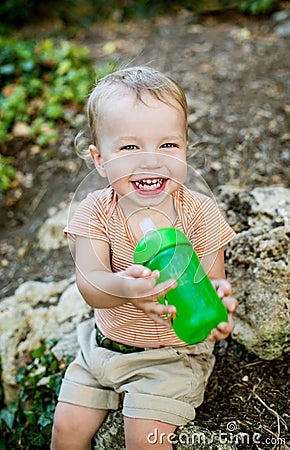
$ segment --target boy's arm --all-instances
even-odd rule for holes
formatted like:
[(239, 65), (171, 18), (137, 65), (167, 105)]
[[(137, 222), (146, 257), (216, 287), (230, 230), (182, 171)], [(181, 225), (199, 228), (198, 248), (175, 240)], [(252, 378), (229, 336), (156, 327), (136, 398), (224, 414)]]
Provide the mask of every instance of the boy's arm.
[(226, 279), (226, 276), (224, 266), (224, 250), (223, 248), (218, 251), (208, 255), (202, 257), (201, 259), (201, 263), (207, 275), (210, 279), (210, 280), (221, 279)]
[(176, 286), (175, 282), (172, 280), (155, 285), (159, 275), (158, 271), (151, 272), (148, 268), (140, 265), (132, 265), (126, 270), (115, 273), (111, 272), (110, 257), (110, 249), (108, 244), (104, 241), (77, 236), (76, 241), (75, 263), (76, 267), (76, 279), (79, 290), (86, 302), (94, 308), (111, 308), (129, 302), (133, 303), (136, 307), (144, 312), (155, 321), (164, 325), (168, 326), (167, 322), (160, 318), (160, 315), (167, 314), (171, 314), (175, 312), (175, 308), (154, 302), (160, 296), (165, 295), (168, 291)]
[(123, 289), (120, 277), (112, 273), (110, 265), (110, 252), (109, 245), (105, 242), (101, 240), (90, 239), (77, 236), (75, 246), (75, 257), (76, 279), (78, 287), (86, 302), (91, 306), (97, 308), (112, 307), (120, 305), (127, 301), (122, 293)]

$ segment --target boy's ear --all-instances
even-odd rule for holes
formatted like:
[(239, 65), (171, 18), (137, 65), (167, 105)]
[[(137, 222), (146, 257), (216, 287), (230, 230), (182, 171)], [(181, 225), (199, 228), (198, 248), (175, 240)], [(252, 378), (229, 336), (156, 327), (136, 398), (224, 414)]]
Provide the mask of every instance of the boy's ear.
[(91, 157), (97, 170), (101, 176), (105, 178), (106, 176), (106, 174), (105, 169), (103, 164), (101, 155), (99, 151), (95, 145), (90, 145), (89, 148)]

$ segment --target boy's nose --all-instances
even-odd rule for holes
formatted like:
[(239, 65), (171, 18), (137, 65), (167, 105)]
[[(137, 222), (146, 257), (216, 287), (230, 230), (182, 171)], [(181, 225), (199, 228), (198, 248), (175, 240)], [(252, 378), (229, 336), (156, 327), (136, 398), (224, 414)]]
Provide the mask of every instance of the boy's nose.
[(158, 152), (143, 152), (140, 166), (141, 168), (145, 168), (149, 169), (156, 168), (161, 166), (160, 155), (159, 156)]

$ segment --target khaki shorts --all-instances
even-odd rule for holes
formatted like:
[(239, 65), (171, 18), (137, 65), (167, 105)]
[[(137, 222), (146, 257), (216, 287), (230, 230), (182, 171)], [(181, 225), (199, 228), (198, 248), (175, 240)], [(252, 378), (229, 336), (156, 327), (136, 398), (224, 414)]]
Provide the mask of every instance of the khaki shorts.
[(118, 410), (120, 401), (120, 395), (124, 393), (123, 406), (123, 414), (128, 417), (135, 418), (157, 420), (178, 426), (184, 425), (195, 418), (195, 408), (203, 402), (205, 387), (214, 365), (213, 344), (206, 341), (199, 344), (182, 347), (165, 347), (157, 349), (147, 349), (142, 352), (126, 354), (119, 353), (97, 346), (95, 337), (94, 318), (80, 324), (78, 328), (78, 337), (81, 348), (76, 358), (68, 367), (60, 389), (59, 401), (92, 408)]

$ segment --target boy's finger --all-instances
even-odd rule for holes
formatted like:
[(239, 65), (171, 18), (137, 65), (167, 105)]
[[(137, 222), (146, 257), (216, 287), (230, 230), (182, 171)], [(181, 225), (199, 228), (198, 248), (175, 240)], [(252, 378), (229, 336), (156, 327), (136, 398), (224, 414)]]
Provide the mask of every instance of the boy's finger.
[(149, 314), (149, 317), (155, 321), (155, 322), (168, 328), (171, 328), (171, 326), (169, 322), (163, 319), (158, 315), (153, 313)]
[(231, 294), (232, 290), (232, 288), (230, 284), (227, 280), (223, 279), (217, 279), (215, 280), (211, 280), (212, 283), (217, 292), (217, 294), (221, 297), (228, 296)]
[(237, 300), (233, 297), (223, 297), (223, 299), (222, 300), (229, 313), (233, 313), (237, 308), (238, 304)]
[(130, 276), (136, 278), (143, 277), (141, 278), (148, 277), (152, 274), (151, 270), (146, 267), (142, 265), (136, 264), (134, 264), (127, 268), (125, 272), (124, 271), (124, 276)]
[(177, 281), (172, 279), (161, 283), (155, 286), (154, 293), (154, 295), (156, 295), (159, 297), (166, 294), (169, 291), (173, 289), (177, 286)]

